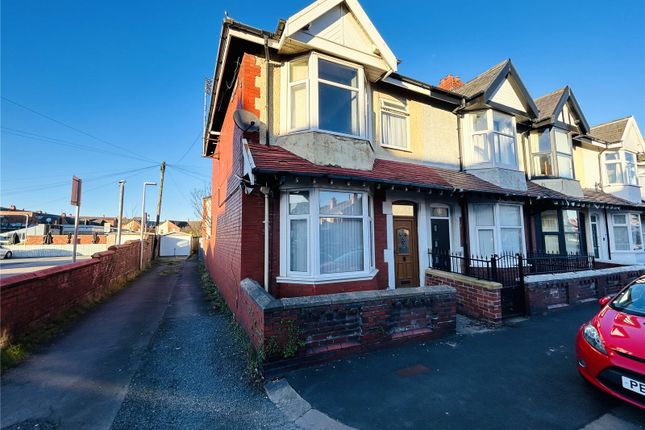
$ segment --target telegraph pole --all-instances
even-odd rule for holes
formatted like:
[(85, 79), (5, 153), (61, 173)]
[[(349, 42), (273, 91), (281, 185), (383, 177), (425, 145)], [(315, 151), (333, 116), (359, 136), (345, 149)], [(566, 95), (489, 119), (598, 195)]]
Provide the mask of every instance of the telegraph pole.
[(160, 184), (158, 195), (157, 209), (156, 214), (156, 218), (155, 225), (156, 233), (158, 233), (158, 229), (160, 221), (160, 216), (162, 200), (163, 189), (164, 181), (165, 168), (166, 166), (165, 161), (162, 161), (160, 169), (160, 180), (159, 184)]
[(120, 180), (119, 183), (120, 191), (118, 219), (118, 226), (117, 233), (116, 244), (119, 245), (121, 244), (122, 222), (123, 209), (124, 189), (125, 180)]

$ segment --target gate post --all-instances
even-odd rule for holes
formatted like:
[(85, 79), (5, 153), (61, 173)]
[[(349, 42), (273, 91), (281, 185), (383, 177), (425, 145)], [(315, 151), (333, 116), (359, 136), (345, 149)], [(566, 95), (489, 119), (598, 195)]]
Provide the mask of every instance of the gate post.
[(491, 257), (491, 275), (493, 281), (497, 283), (498, 278), (497, 267), (497, 256), (498, 255), (494, 254)]

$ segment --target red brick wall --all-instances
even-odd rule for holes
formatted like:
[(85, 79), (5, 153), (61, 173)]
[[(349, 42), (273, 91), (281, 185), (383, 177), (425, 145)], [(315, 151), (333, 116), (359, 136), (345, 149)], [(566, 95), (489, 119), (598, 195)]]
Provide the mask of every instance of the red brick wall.
[(566, 307), (593, 300), (616, 293), (630, 282), (645, 273), (645, 268), (637, 268), (633, 268), (601, 270), (585, 275), (568, 273), (549, 275), (542, 275), (528, 276), (525, 281), (528, 311), (529, 315), (542, 314), (554, 309)]
[(256, 279), (261, 279), (262, 267), (263, 248), (257, 244), (264, 237), (258, 233), (262, 227), (263, 213), (263, 201), (257, 190), (251, 195), (246, 195), (241, 189), (239, 180), (236, 176), (241, 176), (243, 171), (241, 140), (242, 136), (241, 131), (234, 125), (233, 114), (238, 108), (248, 110), (259, 116), (254, 100), (260, 96), (260, 91), (255, 84), (255, 78), (260, 75), (260, 67), (256, 65), (254, 56), (245, 53), (240, 66), (230, 102), (227, 109), (215, 155), (212, 160), (211, 231), (211, 239), (205, 242), (204, 256), (207, 269), (229, 307), (240, 321), (245, 324), (247, 320), (244, 314), (247, 310), (245, 304), (241, 302), (239, 286), (243, 273)]
[[(480, 280), (461, 275), (444, 272), (437, 270), (430, 269), (426, 271), (426, 286), (441, 285), (448, 285), (456, 289), (457, 312), (461, 314), (487, 322), (499, 326), (502, 322), (501, 297), (501, 284), (497, 284), (500, 288), (485, 288)], [(487, 284), (495, 284), (493, 283), (487, 282)]]
[[(112, 289), (139, 274), (140, 241), (131, 241), (123, 245), (112, 246), (106, 251), (94, 255), (92, 259), (75, 263), (11, 277), (0, 280), (0, 293), (2, 297), (0, 311), (2, 315), (1, 330), (3, 336), (10, 340), (22, 335), (77, 305), (104, 297)], [(152, 255), (152, 241), (147, 240), (144, 255), (145, 262), (150, 262)]]
[[(248, 310), (243, 315), (244, 320), (243, 326), (253, 330), (249, 334), (256, 349), (264, 348), (268, 362), (264, 367), (270, 373), (336, 358), (340, 356), (406, 342), (438, 338), (454, 334), (456, 329), (455, 310), (455, 290), (445, 287), (433, 289), (423, 288), (329, 295), (322, 298), (316, 297), (278, 300), (268, 296), (256, 282), (246, 279), (243, 283), (242, 301)], [(284, 347), (290, 342), (297, 343), (293, 356), (284, 357)]]

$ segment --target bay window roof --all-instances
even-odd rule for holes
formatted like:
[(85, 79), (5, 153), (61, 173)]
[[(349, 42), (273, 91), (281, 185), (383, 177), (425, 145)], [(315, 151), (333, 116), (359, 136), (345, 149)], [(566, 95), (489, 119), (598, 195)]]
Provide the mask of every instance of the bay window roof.
[(572, 116), (571, 120), (563, 121), (568, 124), (575, 124), (581, 134), (589, 133), (590, 127), (570, 87), (566, 86), (536, 99), (535, 100), (536, 106), (538, 107), (539, 115), (536, 121), (536, 126), (549, 125), (558, 122), (564, 122), (559, 119), (566, 109), (568, 116)]

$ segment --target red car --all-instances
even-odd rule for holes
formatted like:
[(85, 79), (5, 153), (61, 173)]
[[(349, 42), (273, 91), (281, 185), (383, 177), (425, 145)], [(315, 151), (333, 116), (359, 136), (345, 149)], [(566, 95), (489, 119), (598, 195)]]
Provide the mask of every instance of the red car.
[(645, 275), (628, 285), (614, 297), (609, 296), (599, 299), (602, 309), (590, 321), (582, 325), (576, 339), (577, 366), (581, 375), (592, 384), (606, 392), (645, 410)]

